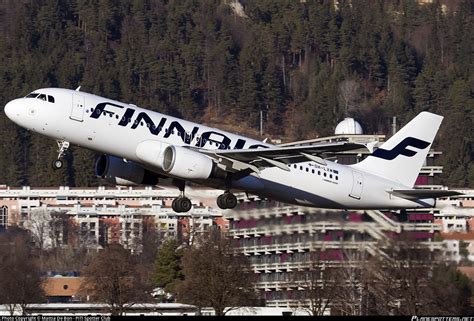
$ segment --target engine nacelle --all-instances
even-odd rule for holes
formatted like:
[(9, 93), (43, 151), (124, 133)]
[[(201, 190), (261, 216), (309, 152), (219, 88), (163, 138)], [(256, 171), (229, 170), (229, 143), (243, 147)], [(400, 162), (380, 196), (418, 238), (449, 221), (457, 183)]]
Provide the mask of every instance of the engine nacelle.
[(108, 155), (101, 155), (97, 160), (95, 164), (95, 175), (111, 183), (119, 185), (155, 185), (158, 183), (158, 179), (157, 175), (130, 161), (125, 161), (124, 159)]
[(171, 175), (185, 179), (206, 179), (210, 177), (215, 166), (211, 158), (197, 152), (179, 146), (169, 145), (164, 150), (162, 167), (165, 172)]
[(150, 140), (146, 140), (138, 144), (135, 152), (137, 157), (140, 161), (140, 163), (145, 164), (158, 171), (162, 171), (163, 170), (162, 166), (163, 162), (163, 153), (166, 146), (170, 145), (159, 141)]

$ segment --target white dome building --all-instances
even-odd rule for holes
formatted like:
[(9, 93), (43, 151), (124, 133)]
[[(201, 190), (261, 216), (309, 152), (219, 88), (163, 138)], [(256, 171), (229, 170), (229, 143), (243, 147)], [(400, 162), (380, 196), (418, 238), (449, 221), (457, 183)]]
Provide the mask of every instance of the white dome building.
[(350, 134), (355, 134), (359, 135), (364, 133), (363, 132), (361, 125), (356, 121), (352, 118), (346, 118), (336, 126), (335, 131), (335, 135)]

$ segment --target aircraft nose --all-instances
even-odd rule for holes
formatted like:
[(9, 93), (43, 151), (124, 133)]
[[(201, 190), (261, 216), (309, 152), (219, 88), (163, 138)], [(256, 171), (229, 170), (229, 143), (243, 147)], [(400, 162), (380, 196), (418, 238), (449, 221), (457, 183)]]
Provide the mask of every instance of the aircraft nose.
[(7, 103), (4, 108), (4, 111), (6, 115), (11, 120), (14, 113), (14, 105), (13, 101), (11, 101)]

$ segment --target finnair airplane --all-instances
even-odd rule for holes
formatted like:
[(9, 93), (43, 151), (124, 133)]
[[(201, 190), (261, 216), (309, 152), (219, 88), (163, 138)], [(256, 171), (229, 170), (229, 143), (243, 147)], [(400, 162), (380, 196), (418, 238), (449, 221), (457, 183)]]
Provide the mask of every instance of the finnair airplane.
[(177, 212), (187, 212), (193, 206), (184, 193), (187, 181), (226, 191), (217, 198), (217, 205), (223, 209), (234, 208), (238, 203), (233, 191), (242, 191), (288, 203), (313, 207), (340, 209), (392, 209), (434, 207), (437, 197), (456, 195), (453, 191), (412, 189), (443, 118), (438, 115), (427, 112), (422, 112), (364, 160), (354, 165), (343, 165), (324, 159), (338, 152), (368, 147), (356, 143), (341, 142), (302, 146), (275, 146), (249, 138), (144, 109), (136, 106), (76, 90), (56, 88), (37, 89), (25, 97), (13, 100), (7, 103), (4, 110), (9, 119), (26, 129), (55, 139), (58, 144), (58, 158), (52, 162), (55, 169), (62, 167), (62, 158), (70, 143), (102, 153), (95, 164), (95, 174), (110, 182), (121, 185), (159, 185), (169, 181), (182, 192), (173, 202), (173, 209)]

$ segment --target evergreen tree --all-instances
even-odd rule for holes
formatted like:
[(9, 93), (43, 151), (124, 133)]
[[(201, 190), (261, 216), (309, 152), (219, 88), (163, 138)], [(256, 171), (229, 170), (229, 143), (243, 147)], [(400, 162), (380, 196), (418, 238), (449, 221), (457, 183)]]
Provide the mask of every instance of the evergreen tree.
[(176, 282), (182, 278), (182, 274), (180, 264), (182, 253), (178, 243), (175, 239), (168, 239), (162, 243), (158, 251), (158, 255), (155, 262), (155, 269), (153, 277), (153, 282), (155, 286), (162, 288), (165, 292), (174, 294)]

